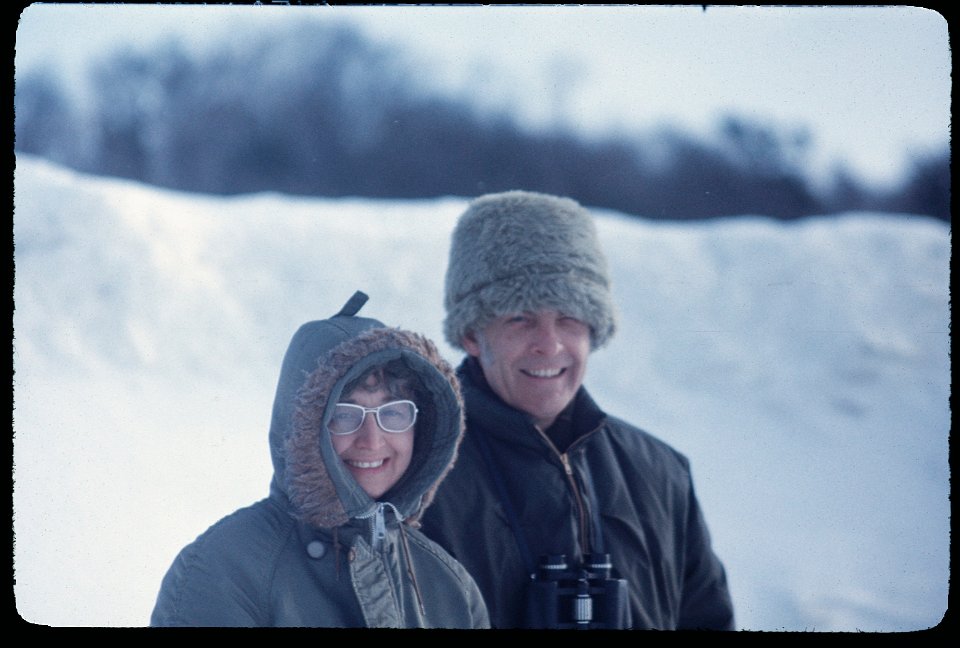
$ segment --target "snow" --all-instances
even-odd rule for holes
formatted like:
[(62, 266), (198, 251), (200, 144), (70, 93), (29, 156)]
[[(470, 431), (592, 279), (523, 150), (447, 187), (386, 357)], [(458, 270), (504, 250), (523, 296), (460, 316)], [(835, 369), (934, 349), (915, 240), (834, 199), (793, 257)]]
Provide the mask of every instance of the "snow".
[[(400, 201), (306, 199), (273, 194), (223, 198), (175, 193), (120, 180), (84, 176), (20, 154), (15, 174), (14, 449), (14, 591), (18, 613), (30, 623), (53, 626), (146, 626), (162, 577), (177, 551), (220, 517), (267, 495), (271, 471), (266, 435), (279, 366), (290, 337), (302, 322), (329, 317), (359, 288), (372, 297), (361, 313), (432, 337), (452, 364), (461, 356), (442, 341), (442, 288), (449, 234), (467, 199)], [(688, 456), (718, 555), (726, 563), (740, 629), (903, 632), (936, 626), (947, 611), (949, 568), (950, 229), (942, 222), (906, 215), (849, 214), (783, 223), (756, 215), (679, 225), (596, 210), (598, 228), (611, 265), (621, 327), (609, 346), (594, 353), (585, 382), (602, 407), (658, 435)]]

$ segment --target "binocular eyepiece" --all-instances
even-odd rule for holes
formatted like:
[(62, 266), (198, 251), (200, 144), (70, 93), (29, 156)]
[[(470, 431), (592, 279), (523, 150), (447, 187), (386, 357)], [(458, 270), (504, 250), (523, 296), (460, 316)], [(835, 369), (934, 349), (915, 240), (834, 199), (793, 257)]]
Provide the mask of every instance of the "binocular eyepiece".
[(624, 629), (630, 627), (626, 580), (618, 577), (611, 563), (609, 554), (601, 553), (585, 554), (580, 564), (571, 565), (563, 554), (541, 556), (536, 572), (532, 574), (527, 594), (527, 628), (580, 629)]

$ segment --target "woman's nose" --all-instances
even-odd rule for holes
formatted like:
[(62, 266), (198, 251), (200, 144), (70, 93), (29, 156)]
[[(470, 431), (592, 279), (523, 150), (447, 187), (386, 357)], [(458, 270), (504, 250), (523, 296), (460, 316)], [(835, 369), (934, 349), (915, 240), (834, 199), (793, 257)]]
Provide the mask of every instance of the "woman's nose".
[(373, 412), (366, 412), (361, 426), (357, 432), (356, 446), (376, 448), (383, 444), (383, 433), (378, 424), (376, 416)]

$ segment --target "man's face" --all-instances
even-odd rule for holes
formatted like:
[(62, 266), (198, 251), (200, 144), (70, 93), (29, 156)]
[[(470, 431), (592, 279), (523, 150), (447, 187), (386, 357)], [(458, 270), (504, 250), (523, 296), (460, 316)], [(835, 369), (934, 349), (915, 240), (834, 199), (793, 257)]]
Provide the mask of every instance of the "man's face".
[(466, 351), (478, 359), (487, 380), (494, 392), (508, 404), (533, 416), (537, 427), (544, 430), (551, 425), (559, 414), (571, 401), (582, 383), (591, 346), (590, 330), (588, 324), (554, 310), (542, 310), (534, 312), (514, 314), (499, 317), (477, 333), (469, 333), (462, 342)]
[[(398, 481), (410, 464), (413, 448), (415, 426), (399, 433), (389, 433), (380, 428), (372, 411), (365, 415), (360, 429), (350, 434), (341, 436), (331, 434), (331, 439), (335, 450), (363, 490), (375, 500), (388, 491)], [(372, 392), (359, 386), (339, 401), (367, 407), (375, 407), (397, 399), (391, 395), (382, 387)]]

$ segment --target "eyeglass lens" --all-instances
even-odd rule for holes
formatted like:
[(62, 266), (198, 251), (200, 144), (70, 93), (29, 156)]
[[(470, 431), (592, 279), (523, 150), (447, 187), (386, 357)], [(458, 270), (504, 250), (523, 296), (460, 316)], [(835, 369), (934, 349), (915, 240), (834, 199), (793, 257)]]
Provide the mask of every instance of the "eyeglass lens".
[(415, 403), (404, 400), (387, 403), (375, 408), (367, 408), (357, 405), (345, 403), (337, 403), (328, 425), (329, 430), (334, 434), (343, 435), (355, 432), (362, 426), (364, 418), (367, 412), (374, 413), (378, 424), (385, 432), (398, 433), (408, 430), (413, 424), (417, 413)]

